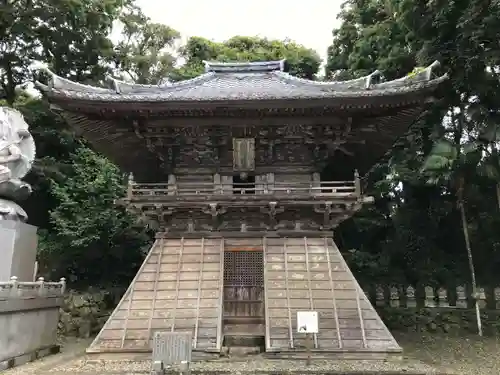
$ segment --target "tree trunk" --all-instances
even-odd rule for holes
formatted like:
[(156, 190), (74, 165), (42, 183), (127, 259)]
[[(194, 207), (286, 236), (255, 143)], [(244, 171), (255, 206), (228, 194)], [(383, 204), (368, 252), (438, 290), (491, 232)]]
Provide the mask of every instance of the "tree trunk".
[[(496, 197), (497, 201), (497, 205), (500, 211), (500, 182), (497, 182), (495, 186)], [(492, 149), (492, 153), (494, 160), (495, 163), (498, 163), (499, 157), (497, 148), (495, 143), (494, 143), (491, 145)]]
[(473, 296), (475, 303), (475, 307), (477, 324), (478, 332), (479, 336), (483, 336), (482, 324), (481, 320), (476, 278), (472, 252), (471, 247), (468, 229), (466, 214), (463, 196), (464, 194), (464, 180), (465, 179), (461, 178), (459, 184), (458, 191), (457, 189), (458, 206), (460, 211), (461, 219), (462, 226), (468, 259), (469, 266), (471, 275), (471, 279), (473, 291)]
[(4, 69), (5, 73), (4, 82), (2, 82), (2, 88), (4, 92), (5, 98), (8, 105), (11, 106), (14, 104), (16, 97), (16, 93), (15, 89), (16, 85), (14, 81), (14, 73), (11, 61), (8, 56), (3, 56), (1, 67)]
[(496, 186), (496, 192), (497, 204), (500, 211), (500, 183), (497, 183)]

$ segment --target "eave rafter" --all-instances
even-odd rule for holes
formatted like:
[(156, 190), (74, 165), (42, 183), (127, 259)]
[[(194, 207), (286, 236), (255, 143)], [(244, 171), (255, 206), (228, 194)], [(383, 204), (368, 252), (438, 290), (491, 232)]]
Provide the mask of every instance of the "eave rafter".
[(161, 165), (161, 169), (165, 169), (168, 164), (164, 153), (157, 144), (153, 143), (153, 139), (147, 135), (146, 131), (147, 131), (143, 121), (133, 120), (132, 123), (134, 133), (139, 139), (143, 141), (148, 151), (149, 151), (157, 157)]

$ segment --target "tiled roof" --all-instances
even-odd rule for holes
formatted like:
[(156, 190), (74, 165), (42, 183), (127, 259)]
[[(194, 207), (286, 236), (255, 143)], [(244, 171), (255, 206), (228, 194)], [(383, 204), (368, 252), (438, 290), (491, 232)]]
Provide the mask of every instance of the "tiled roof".
[(111, 102), (136, 102), (219, 101), (287, 99), (344, 98), (370, 98), (405, 94), (433, 88), (448, 77), (444, 76), (432, 78), (432, 70), (440, 64), (435, 62), (419, 73), (388, 82), (375, 83), (376, 77), (381, 74), (377, 71), (365, 77), (347, 81), (320, 82), (294, 77), (283, 71), (284, 61), (271, 61), (267, 62), (241, 63), (228, 63), (206, 62), (206, 72), (198, 77), (184, 81), (159, 85), (141, 85), (112, 80), (113, 88), (101, 88), (79, 84), (58, 76), (49, 71), (51, 78), (48, 86), (37, 82), (37, 86), (49, 96), (88, 101)]

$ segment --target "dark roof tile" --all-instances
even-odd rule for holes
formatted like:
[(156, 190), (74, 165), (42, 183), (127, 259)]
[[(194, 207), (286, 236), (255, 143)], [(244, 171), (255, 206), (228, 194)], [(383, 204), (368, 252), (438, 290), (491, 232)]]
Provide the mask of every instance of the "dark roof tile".
[(347, 81), (320, 82), (294, 77), (283, 71), (284, 60), (278, 61), (246, 63), (222, 63), (206, 62), (206, 73), (189, 80), (173, 83), (168, 82), (161, 85), (141, 85), (113, 80), (114, 89), (106, 89), (79, 84), (58, 76), (50, 72), (51, 80), (48, 86), (38, 83), (38, 87), (50, 96), (81, 100), (113, 102), (141, 102), (196, 101), (294, 99), (379, 97), (416, 92), (434, 87), (447, 78), (446, 75), (432, 79), (432, 71), (439, 64), (435, 62), (425, 69), (414, 75), (387, 82), (375, 84), (373, 78), (380, 73), (377, 71), (365, 77)]

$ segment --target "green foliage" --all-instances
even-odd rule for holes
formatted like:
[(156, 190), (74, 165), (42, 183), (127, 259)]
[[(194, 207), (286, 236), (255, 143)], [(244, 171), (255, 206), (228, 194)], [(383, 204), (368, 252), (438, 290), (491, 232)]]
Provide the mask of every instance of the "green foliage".
[[(500, 160), (498, 156), (500, 114), (500, 49), (498, 45), (500, 5), (478, 0), (468, 1), (348, 0), (339, 16), (342, 25), (334, 31), (326, 67), (327, 76), (342, 79), (358, 77), (379, 69), (386, 79), (418, 74), (432, 61), (439, 60), (451, 79), (439, 95), (442, 99), (426, 108), (424, 114), (407, 135), (395, 145), (389, 161), (380, 164), (366, 180), (368, 193), (377, 198), (375, 204), (341, 225), (336, 232), (337, 241), (347, 252), (347, 258), (361, 279), (417, 284), (421, 282), (436, 284), (469, 281), (468, 262), (463, 235), (460, 207), (466, 206), (468, 215), (464, 227), (469, 233), (480, 280), (484, 285), (497, 283), (500, 263), (500, 216), (498, 204), (500, 197)], [(109, 70), (122, 79), (153, 85), (165, 78), (180, 80), (194, 77), (204, 71), (203, 60), (238, 61), (287, 60), (289, 73), (313, 80), (321, 63), (316, 52), (289, 40), (280, 41), (257, 37), (236, 36), (223, 43), (212, 42), (200, 36), (190, 38), (180, 51), (175, 50), (180, 34), (168, 26), (154, 23), (137, 8), (132, 0), (19, 0), (2, 3), (0, 10), (0, 95), (22, 111), (30, 124), (38, 148), (37, 161), (27, 180), (34, 186), (34, 193), (26, 205), (31, 222), (41, 228), (40, 259), (48, 277), (66, 276), (76, 285), (98, 284), (103, 286), (127, 284), (142, 258), (141, 251), (149, 239), (143, 229), (135, 226), (133, 218), (112, 203), (123, 195), (123, 176), (109, 161), (95, 153), (83, 140), (77, 138), (61, 119), (50, 112), (46, 102), (27, 97), (18, 87), (31, 80), (30, 65), (35, 61), (46, 63), (58, 74), (83, 82), (99, 82)], [(123, 28), (120, 40), (115, 44), (108, 38), (113, 22), (119, 22)], [(176, 53), (186, 62), (176, 67)]]
[[(462, 226), (470, 235), (469, 251), (473, 248), (479, 279), (485, 284), (498, 282), (498, 276), (492, 271), (492, 263), (498, 265), (498, 236), (491, 226), (500, 219), (498, 205), (483, 204), (484, 201), (498, 201), (500, 197), (498, 185), (500, 173), (497, 145), (498, 140), (499, 84), (498, 68), (500, 60), (500, 50), (497, 39), (499, 29), (500, 5), (481, 1), (415, 1), (349, 0), (344, 5), (339, 17), (342, 23), (333, 33), (333, 42), (328, 51), (327, 76), (344, 79), (364, 75), (379, 68), (387, 79), (421, 73), (422, 68), (435, 60), (439, 60), (451, 79), (439, 94), (442, 99), (426, 108), (424, 115), (393, 148), (391, 157), (384, 167), (387, 172), (372, 180), (368, 187), (378, 199), (375, 210), (380, 212), (378, 219), (373, 209), (366, 209), (350, 221), (344, 223), (337, 231), (345, 240), (344, 248), (357, 247), (351, 238), (364, 245), (357, 248), (366, 255), (350, 259), (357, 263), (368, 254), (373, 261), (369, 269), (363, 269), (380, 278), (379, 270), (390, 270), (394, 279), (415, 283), (423, 280), (439, 284), (446, 280), (470, 281), (470, 273)], [(466, 204), (468, 217), (464, 221)], [(371, 278), (365, 272), (362, 277)]]
[(168, 76), (173, 69), (176, 60), (172, 53), (176, 43), (180, 35), (177, 31), (165, 25), (151, 22), (149, 18), (145, 16), (139, 8), (135, 6), (130, 6), (122, 14), (119, 19), (123, 28), (121, 39), (114, 48), (114, 52), (111, 60), (114, 64), (116, 73), (126, 80), (142, 84), (155, 84), (159, 83)]
[(144, 247), (149, 242), (145, 230), (135, 226), (135, 219), (121, 209), (115, 206), (115, 200), (124, 196), (125, 192), (122, 175), (117, 168), (106, 159), (87, 148), (81, 146), (70, 158), (70, 172), (66, 174), (64, 179), (51, 179), (51, 192), (58, 203), (50, 213), (51, 231), (45, 234), (40, 251), (40, 258), (58, 273), (64, 272), (64, 276), (68, 277), (71, 283), (76, 286), (89, 284), (105, 286), (108, 282), (118, 286), (129, 281), (142, 260)]
[(189, 39), (186, 45), (181, 48), (181, 55), (186, 61), (185, 65), (173, 72), (172, 77), (175, 80), (179, 80), (192, 78), (204, 72), (204, 68), (203, 61), (221, 61), (225, 62), (236, 61), (261, 61), (287, 59), (288, 71), (294, 75), (303, 78), (313, 79), (319, 68), (321, 61), (317, 52), (298, 44), (288, 40), (282, 41), (256, 37), (236, 36), (222, 43), (217, 43), (201, 37), (193, 37)]
[(30, 65), (35, 61), (44, 61), (60, 75), (70, 77), (79, 81), (94, 80), (102, 75), (104, 69), (100, 63), (103, 57), (109, 56), (113, 46), (108, 37), (113, 23), (122, 8), (128, 1), (116, 0), (20, 0), (3, 2), (0, 9), (0, 86), (8, 103), (13, 104), (16, 98), (16, 87), (24, 84), (31, 79)]

